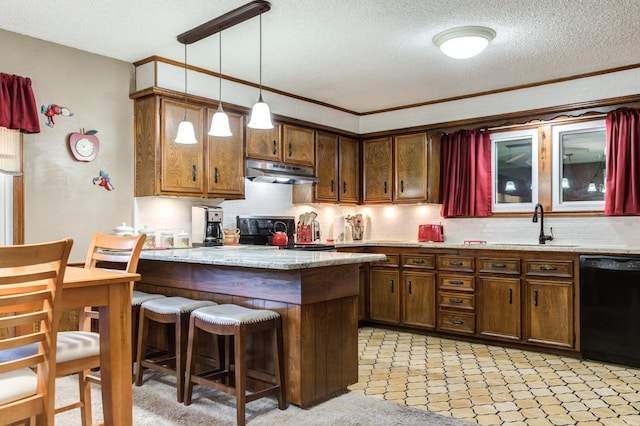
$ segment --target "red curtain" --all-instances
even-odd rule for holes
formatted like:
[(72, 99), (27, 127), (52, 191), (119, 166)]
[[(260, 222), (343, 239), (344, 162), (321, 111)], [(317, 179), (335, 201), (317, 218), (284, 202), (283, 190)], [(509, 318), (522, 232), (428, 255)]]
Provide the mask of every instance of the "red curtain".
[(607, 114), (606, 123), (606, 145), (607, 149), (606, 162), (606, 191), (604, 215), (640, 215), (640, 111), (634, 110), (617, 110)]
[(471, 131), (464, 130), (442, 137), (442, 159), (443, 201), (441, 212), (442, 217), (470, 217), (491, 216), (491, 197), (492, 182), (491, 175), (491, 139), (488, 131), (475, 130)]
[(31, 79), (14, 75), (0, 73), (0, 126), (12, 129), (17, 129), (27, 133), (40, 133), (40, 127), (37, 107), (31, 86)]

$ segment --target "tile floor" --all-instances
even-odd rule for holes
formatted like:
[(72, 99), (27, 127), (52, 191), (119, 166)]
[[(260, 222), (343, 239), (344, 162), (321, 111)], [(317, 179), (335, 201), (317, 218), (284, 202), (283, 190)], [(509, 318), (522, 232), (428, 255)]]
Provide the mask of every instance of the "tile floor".
[(359, 382), (351, 386), (351, 390), (444, 415), (484, 425), (640, 425), (640, 370), (621, 366), (533, 352), (465, 342), (364, 326), (359, 332)]

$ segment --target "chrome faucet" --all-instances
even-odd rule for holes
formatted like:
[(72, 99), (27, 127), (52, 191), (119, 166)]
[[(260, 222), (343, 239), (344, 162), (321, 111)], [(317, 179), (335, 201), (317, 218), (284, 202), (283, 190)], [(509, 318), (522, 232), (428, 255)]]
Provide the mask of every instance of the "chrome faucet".
[(535, 207), (532, 221), (537, 224), (538, 220), (538, 210), (540, 210), (540, 225), (539, 244), (545, 244), (545, 242), (553, 240), (553, 232), (551, 227), (550, 229), (551, 235), (545, 235), (544, 230), (544, 212), (543, 207), (539, 202)]

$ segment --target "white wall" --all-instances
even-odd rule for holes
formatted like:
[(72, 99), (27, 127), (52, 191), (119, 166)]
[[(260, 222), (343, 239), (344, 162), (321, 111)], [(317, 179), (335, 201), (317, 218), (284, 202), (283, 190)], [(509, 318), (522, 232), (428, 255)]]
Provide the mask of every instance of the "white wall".
[[(32, 78), (37, 105), (57, 104), (68, 108), (75, 114), (71, 117), (56, 116), (54, 128), (45, 126), (46, 118), (41, 114), (41, 134), (24, 134), (25, 218), (25, 243), (32, 243), (68, 237), (75, 239), (70, 259), (75, 262), (84, 260), (90, 239), (95, 231), (110, 233), (115, 225), (124, 221), (131, 222), (133, 217), (134, 152), (133, 147), (133, 103), (129, 98), (134, 72), (132, 64), (119, 61), (0, 30), (0, 72)], [(77, 162), (71, 156), (68, 141), (69, 133), (79, 132), (81, 128), (98, 130), (100, 151), (95, 162)], [(109, 174), (116, 190), (110, 192), (92, 184), (92, 178), (99, 175), (100, 169)]]

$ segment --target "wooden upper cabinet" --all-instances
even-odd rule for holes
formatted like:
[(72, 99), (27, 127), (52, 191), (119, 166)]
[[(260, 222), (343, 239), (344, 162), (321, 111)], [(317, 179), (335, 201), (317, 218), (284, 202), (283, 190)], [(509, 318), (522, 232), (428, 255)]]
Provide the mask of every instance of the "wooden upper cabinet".
[(315, 167), (315, 131), (311, 129), (288, 125), (283, 126), (282, 156), (281, 160), (287, 163), (303, 166)]
[(160, 193), (202, 194), (204, 190), (203, 127), (205, 112), (204, 108), (194, 105), (187, 105), (187, 119), (193, 124), (198, 144), (179, 144), (174, 141), (176, 136), (179, 123), (185, 118), (185, 103), (162, 98), (160, 106), (161, 110), (160, 118), (161, 160)]
[[(229, 119), (232, 136), (228, 137), (222, 137), (208, 136), (207, 139), (208, 176), (207, 181), (207, 193), (213, 195), (225, 198), (232, 196), (236, 198), (244, 196), (244, 117), (239, 114), (227, 112)], [(210, 123), (216, 111), (209, 108), (207, 122)]]
[(274, 123), (274, 128), (269, 130), (247, 128), (246, 154), (248, 158), (278, 161), (282, 161), (281, 140), (281, 125), (277, 123)]
[(343, 203), (358, 203), (360, 200), (360, 144), (359, 140), (345, 137), (340, 137), (339, 144), (339, 179), (340, 185), (338, 198)]
[(317, 201), (338, 202), (338, 189), (339, 185), (338, 166), (339, 161), (338, 150), (339, 137), (333, 134), (322, 132), (317, 132), (316, 139), (316, 173), (319, 180), (315, 188), (315, 197)]
[(338, 202), (349, 204), (355, 204), (359, 202), (360, 169), (359, 164), (359, 140), (350, 138), (342, 137), (330, 133), (316, 132), (316, 171), (319, 181), (316, 185), (315, 201)]
[(427, 144), (426, 133), (420, 133), (398, 136), (394, 138), (395, 178), (395, 201), (427, 201)]
[(153, 95), (135, 98), (134, 104), (135, 124), (135, 186), (134, 193), (135, 197), (163, 195), (235, 199), (244, 197), (243, 116), (228, 112), (233, 137), (225, 138), (212, 137), (207, 135), (209, 124), (215, 108), (191, 102), (187, 105), (187, 118), (193, 125), (198, 143), (188, 145), (174, 143), (179, 123), (185, 118), (185, 102)]
[(364, 203), (388, 203), (392, 201), (392, 137), (368, 140), (363, 142), (363, 199)]

